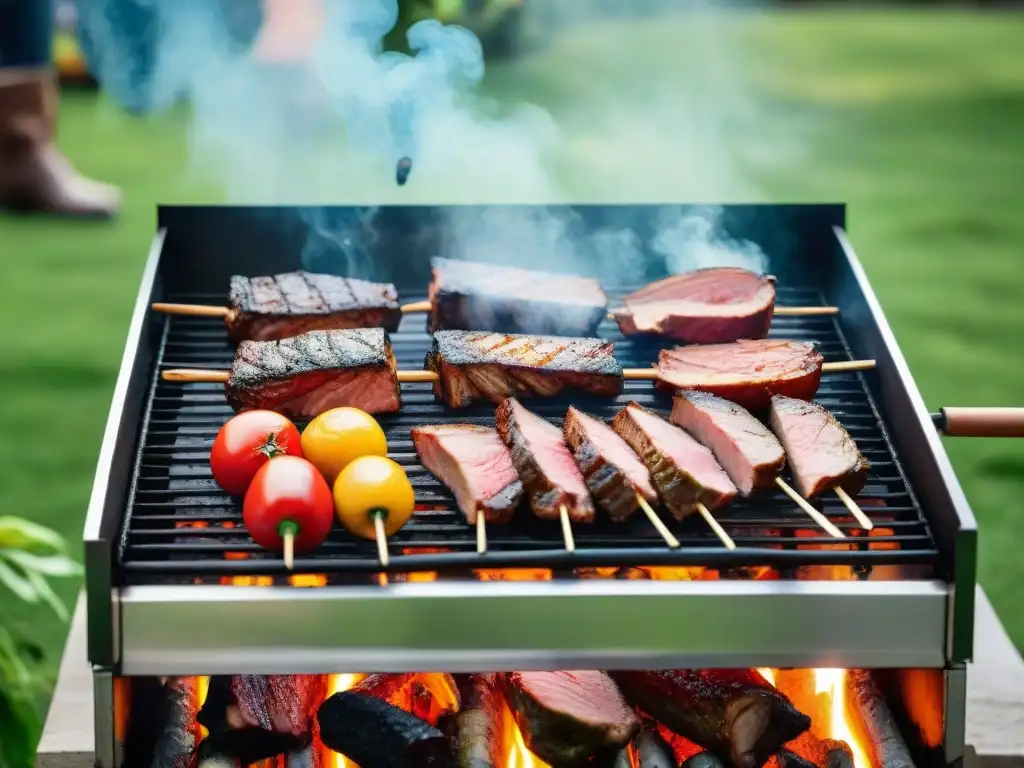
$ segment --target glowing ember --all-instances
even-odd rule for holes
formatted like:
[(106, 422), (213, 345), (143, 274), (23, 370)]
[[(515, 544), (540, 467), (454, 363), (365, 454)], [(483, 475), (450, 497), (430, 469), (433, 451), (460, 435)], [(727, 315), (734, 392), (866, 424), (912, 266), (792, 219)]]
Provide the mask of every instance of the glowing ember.
[(775, 670), (768, 668), (758, 668), (757, 671), (770, 685), (774, 686), (776, 685), (776, 681)]
[(289, 582), (292, 586), (301, 587), (322, 587), (327, 585), (327, 577), (323, 574), (297, 574), (289, 577)]
[(552, 580), (552, 573), (550, 569), (481, 569), (473, 572), (482, 581), (548, 581)]
[[(200, 676), (196, 678), (197, 702), (197, 711), (202, 708), (206, 700), (209, 688), (210, 677), (206, 676)], [(205, 739), (209, 734), (205, 726), (200, 725), (201, 738)]]
[(872, 763), (855, 732), (848, 708), (848, 678), (847, 671), (843, 669), (815, 669), (813, 673), (815, 682), (815, 692), (819, 694), (826, 693), (830, 700), (830, 721), (827, 726), (830, 738), (847, 742), (853, 754), (856, 768), (872, 768)]
[(522, 733), (515, 721), (511, 711), (505, 708), (505, 742), (508, 746), (508, 757), (505, 768), (551, 768), (548, 764), (536, 757), (525, 745)]

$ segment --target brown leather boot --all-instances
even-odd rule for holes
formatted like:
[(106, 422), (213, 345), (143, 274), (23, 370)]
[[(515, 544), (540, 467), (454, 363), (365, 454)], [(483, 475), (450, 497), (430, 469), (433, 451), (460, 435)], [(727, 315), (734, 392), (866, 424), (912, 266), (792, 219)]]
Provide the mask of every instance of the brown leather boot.
[(0, 69), (0, 207), (65, 215), (110, 217), (116, 214), (120, 206), (120, 193), (115, 187), (88, 179), (80, 175), (60, 152), (55, 142), (55, 125), (58, 103), (57, 83), (53, 73), (45, 70)]

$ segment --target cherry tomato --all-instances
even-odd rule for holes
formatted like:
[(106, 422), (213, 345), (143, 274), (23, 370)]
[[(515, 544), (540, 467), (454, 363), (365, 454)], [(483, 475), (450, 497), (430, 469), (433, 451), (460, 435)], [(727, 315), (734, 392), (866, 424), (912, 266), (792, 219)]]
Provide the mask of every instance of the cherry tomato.
[(334, 507), (330, 489), (319, 471), (305, 459), (293, 456), (280, 456), (272, 459), (257, 471), (243, 501), (243, 520), (254, 541), (260, 546), (273, 551), (282, 551), (284, 543), (284, 535), (290, 532), (294, 537), (295, 552), (309, 551), (318, 547), (328, 535), (334, 520)]
[(333, 489), (334, 503), (338, 518), (344, 527), (353, 534), (368, 539), (376, 539), (374, 517), (378, 514), (384, 517), (386, 535), (390, 536), (397, 532), (411, 517), (415, 504), (415, 495), (407, 475), (399, 465), (390, 459), (378, 456), (364, 456), (355, 459), (345, 467), (338, 476)]
[(374, 418), (362, 410), (350, 407), (342, 407), (327, 411), (313, 419), (302, 432), (301, 443), (303, 455), (321, 471), (329, 483), (333, 483), (341, 471), (355, 458), (366, 455), (387, 456), (387, 441), (383, 430)]
[(213, 443), (210, 460), (213, 477), (220, 487), (231, 496), (242, 497), (256, 473), (273, 457), (283, 455), (302, 456), (300, 435), (294, 424), (280, 414), (265, 410), (254, 410), (241, 413), (233, 417), (220, 429)]

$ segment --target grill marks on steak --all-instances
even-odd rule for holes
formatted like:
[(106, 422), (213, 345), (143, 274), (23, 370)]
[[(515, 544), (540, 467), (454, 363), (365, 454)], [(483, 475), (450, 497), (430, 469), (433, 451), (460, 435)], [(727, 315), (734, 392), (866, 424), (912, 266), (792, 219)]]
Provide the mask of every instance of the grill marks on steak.
[(496, 430), (487, 427), (465, 424), (451, 424), (414, 427), (411, 432), (414, 445), (424, 467), (450, 489), (470, 525), (476, 525), (477, 515), (482, 513), (488, 522), (502, 524), (510, 520), (523, 495), (523, 487), (506, 446)]
[(710, 511), (730, 503), (738, 493), (736, 487), (708, 449), (685, 432), (636, 403), (629, 403), (613, 420), (612, 427), (641, 458), (663, 502), (675, 519), (679, 520), (696, 511), (697, 502), (703, 503)]
[(602, 421), (569, 407), (563, 425), (563, 437), (574, 452), (574, 456), (596, 504), (614, 520), (623, 521), (632, 515), (638, 507), (637, 494), (654, 503), (657, 499), (657, 494), (652, 484), (646, 467), (625, 441)]
[(767, 335), (774, 310), (775, 296), (774, 277), (760, 275), (740, 268), (722, 267), (698, 270), (657, 281), (625, 297), (623, 308), (615, 312), (615, 318), (623, 334), (656, 334), (685, 343), (700, 344), (730, 342), (740, 339), (760, 339)]
[(541, 519), (559, 519), (561, 506), (565, 505), (570, 520), (579, 523), (592, 523), (596, 514), (583, 477), (563, 439), (561, 430), (527, 409), (514, 398), (508, 398), (496, 410), (497, 429), (510, 452), (512, 461), (527, 492), (534, 512)]
[(640, 730), (641, 722), (607, 673), (599, 671), (511, 672), (500, 676), (507, 701), (528, 748), (550, 765), (568, 767), (587, 764), (594, 756), (612, 752), (625, 746)]
[(425, 360), (425, 367), (437, 373), (439, 378), (433, 385), (434, 397), (454, 408), (462, 408), (477, 400), (489, 400), (497, 405), (507, 397), (554, 396), (570, 389), (605, 396), (616, 396), (623, 390), (622, 369), (614, 355), (614, 343), (600, 339), (514, 335), (484, 332), (440, 331), (435, 333), (433, 345)]
[(776, 395), (771, 401), (770, 423), (772, 430), (781, 442), (786, 452), (796, 488), (806, 498), (812, 498), (826, 490), (841, 487), (852, 495), (857, 495), (864, 486), (869, 468), (869, 464), (850, 435), (828, 410), (818, 404)]
[(402, 315), (394, 285), (324, 274), (296, 271), (272, 276), (248, 277), (236, 275), (231, 278), (229, 293), (229, 313), (226, 320), (229, 335), (237, 342), (244, 340), (276, 340), (315, 330), (331, 330), (382, 327), (391, 332), (397, 331)]
[(225, 390), (228, 403), (237, 411), (265, 408), (279, 412), (293, 419), (307, 420), (334, 407), (347, 406), (359, 408), (371, 414), (394, 412), (401, 408), (401, 399), (393, 351), (387, 333), (382, 328), (335, 331), (315, 331), (276, 341), (244, 341), (239, 345)]
[(431, 307), (427, 330), (478, 330), (573, 336), (594, 335), (607, 310), (607, 297), (598, 281), (584, 277), (440, 258), (432, 259), (433, 277), (429, 289)]
[(684, 429), (709, 448), (743, 496), (772, 488), (785, 463), (785, 454), (780, 443), (768, 428), (739, 405), (707, 393), (688, 390), (675, 395), (670, 421)]
[(754, 670), (721, 670), (622, 671), (610, 673), (629, 702), (646, 712), (672, 731), (697, 744), (738, 768), (759, 768), (786, 743), (794, 739), (810, 727), (812, 719), (794, 708), (790, 701), (770, 685)]
[(657, 387), (669, 390), (689, 389), (709, 392), (753, 410), (767, 408), (773, 393), (803, 400), (812, 400), (818, 389), (822, 370), (823, 357), (810, 342), (763, 340), (743, 340), (733, 343), (685, 347), (663, 350), (659, 353)]

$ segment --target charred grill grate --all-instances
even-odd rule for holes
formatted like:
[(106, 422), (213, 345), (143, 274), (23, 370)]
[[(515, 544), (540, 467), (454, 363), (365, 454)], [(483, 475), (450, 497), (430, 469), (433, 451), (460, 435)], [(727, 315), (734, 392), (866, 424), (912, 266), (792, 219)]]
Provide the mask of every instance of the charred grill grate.
[[(445, 489), (418, 463), (408, 431), (414, 425), (459, 421), (493, 426), (493, 408), (483, 405), (455, 413), (434, 401), (428, 384), (403, 385), (403, 412), (381, 418), (393, 458), (406, 468), (417, 492), (417, 511), (408, 525), (391, 540), (391, 573), (517, 567), (563, 569), (584, 566), (675, 565), (724, 569), (745, 566), (777, 566), (784, 575), (801, 566), (839, 564), (867, 569), (883, 565), (933, 565), (939, 557), (932, 536), (895, 456), (885, 429), (858, 373), (825, 374), (817, 399), (846, 426), (873, 467), (859, 501), (882, 535), (865, 536), (835, 495), (828, 494), (815, 504), (849, 536), (846, 548), (810, 549), (808, 545), (842, 543), (826, 538), (810, 539), (816, 530), (806, 515), (781, 493), (751, 503), (743, 500), (715, 514), (739, 548), (728, 552), (698, 515), (679, 524), (663, 516), (683, 546), (671, 551), (642, 514), (623, 525), (600, 520), (593, 526), (575, 525), (576, 553), (565, 553), (558, 523), (542, 524), (521, 513), (511, 526), (488, 526), (488, 555), (475, 553), (475, 536)], [(243, 529), (239, 506), (216, 487), (208, 468), (208, 453), (217, 430), (231, 414), (220, 385), (167, 383), (154, 374), (120, 549), (123, 583), (218, 583), (223, 577), (285, 574), (280, 558), (257, 547)], [(167, 317), (158, 353), (157, 369), (177, 367), (228, 368), (234, 355), (220, 319)], [(325, 574), (331, 583), (362, 582), (380, 570), (374, 543), (356, 539), (338, 526), (317, 553), (297, 559), (295, 573)], [(571, 403), (607, 420), (630, 399), (666, 414), (671, 400), (653, 390), (651, 382), (629, 381), (617, 402), (583, 396), (529, 401), (530, 408), (558, 423)], [(775, 317), (770, 337), (816, 341), (828, 362), (852, 359), (836, 318), (820, 317)], [(430, 343), (423, 314), (405, 318), (392, 340), (400, 369), (420, 369)], [(605, 321), (600, 335), (616, 340), (617, 357), (625, 368), (647, 366), (656, 358), (659, 345), (621, 337), (613, 322)], [(778, 306), (821, 305), (826, 302), (817, 290), (779, 287)], [(223, 296), (194, 294), (167, 297), (170, 302), (219, 303)], [(612, 306), (628, 289), (608, 291)], [(404, 293), (403, 302), (419, 298)]]

